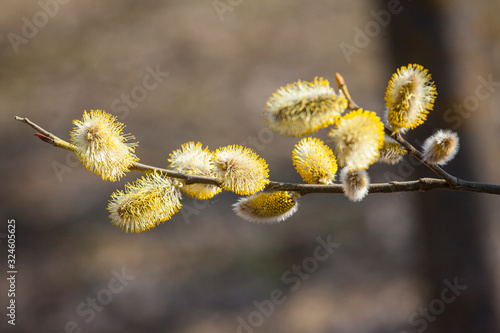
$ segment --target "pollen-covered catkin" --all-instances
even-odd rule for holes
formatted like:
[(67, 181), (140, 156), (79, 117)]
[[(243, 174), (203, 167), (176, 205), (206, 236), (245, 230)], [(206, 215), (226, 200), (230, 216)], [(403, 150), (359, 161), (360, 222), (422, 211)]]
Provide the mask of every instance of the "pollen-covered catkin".
[(223, 189), (234, 192), (241, 195), (249, 195), (257, 192), (261, 190), (269, 183), (268, 176), (268, 166), (264, 159), (255, 154), (250, 148), (246, 148), (238, 145), (231, 145), (219, 148), (215, 151), (213, 160), (214, 166), (213, 170), (216, 177), (221, 183)]
[(310, 184), (329, 184), (334, 180), (337, 169), (337, 164), (336, 159), (331, 149), (323, 143), (323, 141), (317, 138), (308, 137), (299, 141), (292, 153), (293, 164), (303, 180)]
[[(214, 172), (213, 153), (206, 148), (203, 148), (201, 143), (188, 142), (188, 143), (182, 145), (181, 149), (178, 149), (172, 152), (168, 161), (170, 162), (170, 168), (176, 171), (188, 174), (215, 178)], [(219, 186), (207, 184), (190, 184), (182, 187), (182, 191), (191, 197), (194, 197), (201, 200), (211, 198), (222, 191), (222, 190)]]
[(133, 152), (137, 143), (128, 143), (128, 141), (135, 138), (130, 135), (124, 135), (121, 130), (126, 126), (121, 123), (116, 121), (117, 118), (101, 110), (91, 110), (90, 113), (84, 112), (82, 120), (74, 120), (73, 124), (77, 126), (70, 133), (72, 143), (74, 147), (74, 153), (78, 160), (90, 171), (99, 175), (105, 180), (110, 180), (114, 181), (120, 179), (138, 159)]
[(113, 193), (110, 201), (108, 205), (109, 216), (113, 224), (128, 232), (133, 232), (138, 233), (150, 229), (167, 220), (181, 208), (180, 197), (180, 193), (170, 178), (163, 177), (157, 173), (153, 173), (145, 176), (133, 183), (126, 184), (124, 192), (119, 190)]
[(274, 192), (262, 192), (246, 197), (240, 198), (238, 202), (233, 205), (233, 209), (236, 214), (246, 220), (253, 222), (271, 223), (285, 220), (294, 214), (298, 208), (298, 201), (297, 203), (298, 194), (285, 191), (278, 191)]
[(352, 170), (359, 170), (366, 169), (372, 164), (376, 162), (379, 156), (379, 150), (383, 147), (384, 127), (378, 116), (374, 112), (358, 109), (347, 114), (337, 120), (336, 127), (330, 131), (328, 135), (332, 138), (332, 142), (339, 166), (346, 167)]
[(270, 97), (266, 103), (263, 115), (264, 119), (268, 124), (270, 129), (283, 135), (297, 137), (306, 135), (328, 126), (334, 123), (335, 119), (343, 113), (347, 107), (347, 100), (342, 92), (336, 93), (330, 86), (328, 81), (322, 78), (316, 77), (313, 82), (302, 81), (298, 81), (280, 88)]
[(421, 65), (413, 64), (406, 66), (402, 66), (392, 77), (388, 84), (385, 95), (386, 106), (388, 107), (387, 112), (388, 121), (393, 131), (398, 131), (403, 132), (409, 129), (413, 129), (425, 121), (428, 113), (433, 108), (433, 104), (437, 94), (435, 86), (431, 79), (431, 75)]

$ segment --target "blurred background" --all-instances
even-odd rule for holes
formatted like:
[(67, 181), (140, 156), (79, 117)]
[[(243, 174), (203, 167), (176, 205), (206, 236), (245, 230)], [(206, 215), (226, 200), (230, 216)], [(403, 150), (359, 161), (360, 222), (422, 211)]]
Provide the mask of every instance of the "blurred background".
[[(354, 204), (341, 195), (312, 194), (301, 198), (299, 212), (281, 224), (261, 225), (241, 221), (230, 209), (239, 196), (225, 192), (206, 202), (183, 198), (183, 210), (152, 230), (139, 234), (126, 234), (110, 223), (106, 207), (111, 194), (141, 175), (133, 172), (118, 182), (106, 182), (77, 164), (70, 153), (50, 146), (33, 137), (34, 129), (13, 120), (15, 115), (28, 118), (63, 139), (68, 139), (73, 119), (80, 119), (84, 110), (103, 109), (115, 115), (140, 142), (136, 152), (144, 164), (166, 167), (168, 154), (188, 141), (199, 141), (213, 149), (230, 144), (245, 144), (269, 162), (271, 180), (301, 182), (291, 162), (291, 152), (299, 139), (282, 137), (267, 130), (261, 115), (267, 98), (279, 87), (300, 79), (310, 81), (321, 75), (333, 83), (335, 72), (342, 73), (357, 104), (383, 115), (386, 83), (399, 66), (420, 63), (432, 73), (438, 92), (435, 109), (429, 116), (429, 121), (407, 136), (418, 147), (436, 128), (450, 128), (460, 133), (461, 151), (445, 169), (463, 179), (500, 184), (500, 2), (491, 0), (469, 1), (264, 1), (260, 0), (134, 1), (3, 0), (0, 5), (1, 203), (0, 266), (7, 276), (6, 220), (16, 219), (16, 327), (7, 324), (6, 314), (8, 282), (0, 278), (1, 332), (270, 332), (367, 333), (390, 332), (498, 332), (500, 310), (500, 198), (491, 195), (447, 192), (376, 194)], [(373, 183), (409, 179), (433, 175), (409, 158), (397, 166), (374, 164), (369, 171)], [(327, 129), (314, 135), (325, 140)]]

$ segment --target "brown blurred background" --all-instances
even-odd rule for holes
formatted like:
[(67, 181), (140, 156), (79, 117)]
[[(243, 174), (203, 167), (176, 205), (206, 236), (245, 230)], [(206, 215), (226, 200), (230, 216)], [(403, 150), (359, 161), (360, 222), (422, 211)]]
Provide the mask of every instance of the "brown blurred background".
[[(500, 22), (499, 1), (248, 1), (225, 0), (179, 1), (2, 1), (0, 5), (0, 81), (2, 177), (0, 212), (2, 216), (0, 268), (6, 273), (6, 225), (9, 218), (16, 219), (17, 326), (6, 325), (7, 279), (0, 279), (1, 331), (12, 332), (308, 332), (374, 333), (383, 332), (498, 332), (500, 296), (500, 200), (496, 196), (462, 193), (376, 194), (356, 204), (339, 195), (308, 195), (301, 199), (298, 214), (278, 225), (259, 225), (245, 222), (232, 213), (231, 206), (239, 197), (225, 192), (206, 202), (183, 198), (184, 209), (168, 222), (142, 234), (127, 234), (109, 223), (106, 207), (111, 193), (141, 175), (132, 172), (119, 182), (105, 182), (78, 165), (67, 151), (56, 149), (36, 139), (31, 128), (13, 120), (15, 115), (24, 116), (64, 139), (68, 139), (72, 119), (80, 119), (84, 110), (104, 109), (118, 117), (139, 142), (136, 152), (143, 163), (164, 167), (169, 153), (187, 141), (199, 141), (213, 149), (224, 145), (245, 143), (269, 162), (271, 180), (301, 182), (291, 163), (291, 152), (298, 139), (269, 134), (260, 115), (267, 99), (280, 85), (321, 76), (333, 82), (335, 71), (343, 74), (357, 103), (382, 115), (384, 91), (390, 76), (398, 67), (416, 62), (431, 70), (439, 95), (428, 122), (407, 136), (418, 145), (437, 128), (451, 128), (461, 135), (460, 155), (445, 168), (460, 178), (500, 184)], [(374, 165), (369, 170), (373, 182), (409, 179), (432, 175), (408, 158), (399, 166)], [(321, 243), (317, 237), (336, 246), (323, 262), (314, 256)], [(316, 136), (325, 139), (327, 131), (320, 131)], [(453, 292), (449, 284), (463, 286)]]

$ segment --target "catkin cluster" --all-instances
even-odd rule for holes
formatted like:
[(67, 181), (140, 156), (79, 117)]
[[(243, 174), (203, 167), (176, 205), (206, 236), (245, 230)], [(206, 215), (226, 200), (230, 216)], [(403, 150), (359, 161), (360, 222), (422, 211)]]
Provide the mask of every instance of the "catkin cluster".
[[(328, 135), (329, 139), (328, 146), (318, 138), (308, 137), (301, 139), (296, 145), (292, 153), (293, 164), (304, 181), (311, 184), (328, 184), (333, 182), (338, 166), (342, 168), (339, 179), (345, 194), (351, 201), (360, 201), (368, 194), (370, 182), (367, 169), (377, 161), (392, 164), (397, 164), (408, 151), (395, 140), (385, 134), (384, 121), (393, 133), (403, 133), (423, 123), (431, 110), (437, 93), (429, 72), (420, 65), (410, 64), (398, 69), (388, 83), (385, 98), (387, 109), (382, 121), (374, 111), (360, 109), (348, 110), (348, 104), (345, 96), (342, 92), (336, 93), (329, 85), (327, 80), (315, 78), (313, 82), (298, 81), (277, 90), (267, 101), (263, 117), (265, 121), (269, 123), (269, 127), (282, 135), (295, 136), (304, 136), (331, 125)], [(429, 164), (445, 164), (455, 156), (458, 148), (458, 135), (448, 130), (438, 132), (426, 140), (423, 146), (424, 161)]]
[[(398, 163), (407, 152), (397, 141), (385, 134), (384, 121), (393, 133), (402, 133), (423, 123), (433, 106), (436, 90), (430, 75), (421, 65), (411, 64), (397, 70), (388, 83), (385, 96), (387, 110), (382, 120), (375, 112), (358, 108), (348, 110), (350, 95), (342, 90), (336, 92), (325, 78), (316, 78), (311, 82), (299, 80), (278, 89), (266, 102), (263, 117), (271, 130), (286, 136), (302, 137), (328, 127), (328, 143), (314, 137), (303, 137), (295, 146), (292, 152), (292, 162), (298, 173), (306, 183), (327, 185), (335, 182), (337, 170), (341, 168), (339, 179), (345, 194), (351, 201), (360, 201), (369, 193), (370, 180), (367, 169), (377, 161), (392, 164)], [(290, 217), (297, 211), (300, 194), (288, 191), (263, 191), (268, 183), (268, 166), (265, 160), (248, 148), (237, 145), (228, 145), (212, 151), (200, 143), (188, 142), (172, 152), (167, 159), (167, 169), (188, 175), (210, 178), (214, 180), (211, 184), (186, 182), (181, 179), (170, 178), (158, 172), (152, 172), (112, 194), (108, 207), (111, 223), (128, 232), (141, 232), (150, 229), (167, 220), (182, 208), (182, 194), (201, 200), (210, 199), (224, 190), (233, 192), (243, 196), (233, 206), (234, 213), (246, 220), (256, 222), (280, 222)], [(70, 132), (72, 148), (79, 161), (90, 171), (99, 175), (105, 180), (117, 181), (134, 166), (138, 159), (133, 152), (138, 143), (128, 142), (135, 137), (121, 132), (125, 126), (101, 109), (84, 112), (82, 119), (73, 121), (75, 128)], [(450, 130), (439, 130), (425, 141), (423, 147), (423, 160), (429, 164), (443, 165), (454, 157), (458, 149), (458, 136)]]
[[(127, 232), (140, 232), (148, 230), (169, 219), (182, 207), (181, 200), (182, 194), (202, 200), (211, 198), (224, 190), (243, 195), (249, 195), (247, 202), (251, 202), (253, 194), (262, 190), (268, 183), (268, 164), (250, 149), (237, 145), (230, 145), (211, 151), (200, 143), (188, 142), (172, 152), (167, 160), (169, 170), (196, 176), (212, 178), (220, 185), (202, 184), (186, 184), (181, 180), (167, 177), (156, 172), (149, 174), (134, 182), (125, 185), (125, 189), (114, 192), (108, 206), (111, 222)], [(82, 119), (73, 121), (76, 126), (71, 133), (71, 141), (74, 153), (82, 164), (90, 171), (99, 175), (105, 180), (118, 180), (130, 170), (138, 160), (134, 153), (134, 147), (138, 144), (128, 142), (134, 136), (122, 134), (122, 130), (125, 126), (114, 117), (101, 110), (85, 111)], [(267, 220), (280, 220), (282, 215), (294, 209), (295, 195), (282, 196), (271, 196), (267, 203)], [(247, 215), (240, 212), (239, 215), (253, 219), (252, 211), (247, 211)], [(269, 200), (275, 200), (277, 204), (272, 206)], [(260, 209), (260, 216), (265, 214), (265, 210)], [(262, 195), (258, 202), (265, 202)]]

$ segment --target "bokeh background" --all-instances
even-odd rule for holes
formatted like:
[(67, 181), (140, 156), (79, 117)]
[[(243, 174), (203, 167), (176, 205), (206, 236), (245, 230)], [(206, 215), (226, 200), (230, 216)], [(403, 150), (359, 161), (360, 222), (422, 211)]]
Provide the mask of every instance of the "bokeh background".
[[(291, 152), (298, 139), (269, 134), (261, 115), (266, 100), (280, 85), (321, 76), (333, 82), (335, 71), (343, 75), (357, 104), (383, 115), (385, 85), (398, 67), (416, 62), (431, 70), (439, 95), (428, 122), (407, 136), (417, 146), (437, 128), (453, 128), (462, 137), (460, 155), (445, 168), (460, 178), (500, 184), (500, 2), (491, 0), (469, 1), (265, 1), (207, 0), (185, 1), (26, 1), (4, 0), (0, 3), (0, 76), (1, 222), (0, 239), (2, 276), (7, 276), (6, 220), (16, 219), (17, 318), (15, 327), (7, 324), (6, 313), (8, 283), (0, 278), (1, 332), (314, 332), (367, 333), (390, 332), (498, 332), (500, 296), (500, 199), (492, 195), (444, 192), (370, 195), (360, 203), (352, 203), (341, 195), (307, 195), (301, 199), (298, 214), (278, 225), (249, 224), (234, 215), (230, 207), (239, 197), (225, 192), (206, 202), (183, 198), (184, 209), (164, 224), (142, 234), (126, 234), (109, 222), (106, 207), (110, 194), (141, 175), (132, 172), (119, 182), (106, 182), (82, 168), (67, 151), (54, 148), (33, 137), (34, 130), (14, 120), (15, 115), (27, 117), (63, 139), (68, 139), (73, 119), (80, 119), (84, 110), (104, 109), (115, 115), (140, 142), (136, 151), (143, 163), (165, 167), (169, 153), (189, 141), (199, 141), (211, 148), (244, 143), (269, 162), (271, 180), (301, 182), (291, 163)], [(374, 183), (433, 175), (409, 158), (400, 166), (373, 165), (369, 172)], [(334, 243), (336, 248), (323, 262), (313, 258), (320, 239)], [(451, 284), (461, 285), (453, 301), (443, 302), (443, 291)], [(268, 305), (278, 292), (279, 304)], [(326, 129), (314, 135), (325, 139)], [(151, 72), (160, 72), (155, 83)]]

